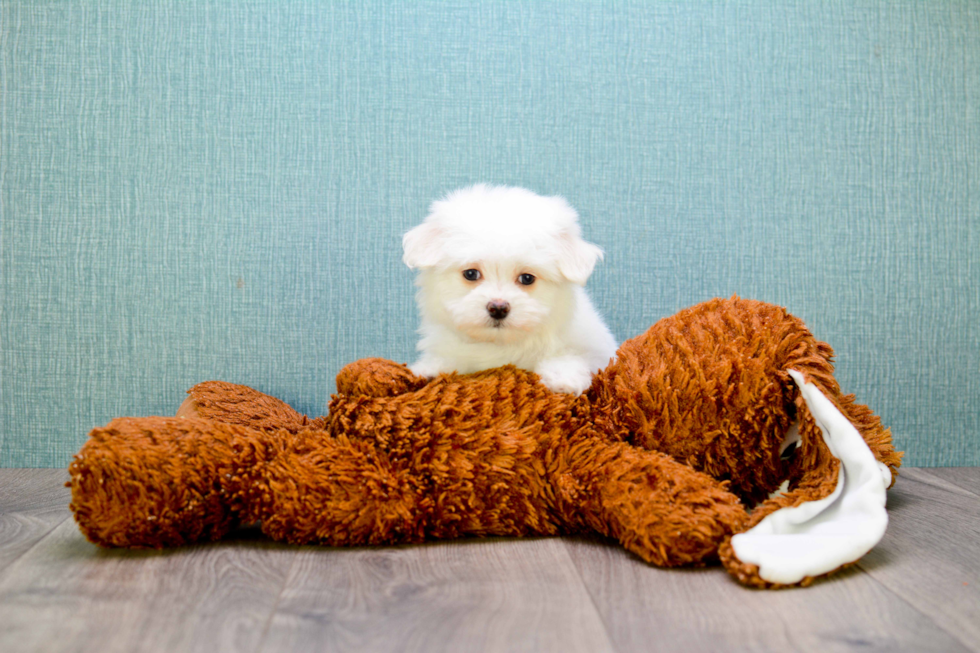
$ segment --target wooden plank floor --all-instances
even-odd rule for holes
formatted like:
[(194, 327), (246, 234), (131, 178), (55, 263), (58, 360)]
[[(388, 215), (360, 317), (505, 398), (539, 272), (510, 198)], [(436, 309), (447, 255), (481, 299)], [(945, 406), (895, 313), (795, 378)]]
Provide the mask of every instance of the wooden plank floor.
[(772, 592), (747, 590), (738, 585), (720, 568), (669, 570), (654, 569), (610, 542), (586, 538), (468, 540), (407, 547), (339, 549), (277, 545), (248, 530), (228, 542), (161, 552), (103, 551), (85, 541), (71, 518), (62, 470), (0, 470), (0, 649), (3, 653), (78, 651), (269, 651), (760, 651), (980, 651), (980, 468), (906, 469), (889, 495), (891, 522), (884, 540), (854, 568), (809, 588)]

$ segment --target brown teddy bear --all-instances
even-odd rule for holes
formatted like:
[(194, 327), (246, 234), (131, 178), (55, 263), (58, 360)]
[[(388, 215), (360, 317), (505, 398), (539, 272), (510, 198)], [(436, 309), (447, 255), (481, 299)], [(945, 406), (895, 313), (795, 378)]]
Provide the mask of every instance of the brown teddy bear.
[(596, 532), (614, 539), (645, 560), (659, 566), (702, 564), (719, 559), (741, 583), (762, 588), (804, 584), (857, 560), (882, 538), (887, 520), (883, 498), (902, 460), (878, 418), (839, 389), (833, 375), (831, 347), (815, 339), (800, 321), (778, 306), (736, 298), (705, 302), (658, 322), (645, 333), (627, 342), (581, 397), (551, 392), (531, 373), (510, 366), (471, 375), (445, 375), (429, 381), (414, 376), (405, 366), (379, 359), (358, 360), (341, 370), (327, 416), (310, 419), (276, 399), (243, 386), (211, 381), (195, 386), (176, 417), (119, 418), (95, 430), (70, 465), (71, 507), (82, 532), (101, 546), (167, 547), (220, 538), (238, 525), (260, 522), (263, 532), (274, 539), (299, 544), (353, 545), (402, 543), (468, 536), (533, 536)]

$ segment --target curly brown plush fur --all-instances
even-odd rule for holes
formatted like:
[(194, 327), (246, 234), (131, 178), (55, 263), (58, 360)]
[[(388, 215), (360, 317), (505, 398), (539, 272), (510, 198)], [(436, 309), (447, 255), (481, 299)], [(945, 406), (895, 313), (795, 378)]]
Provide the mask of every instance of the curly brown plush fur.
[[(617, 359), (595, 377), (592, 387), (581, 397), (552, 393), (533, 374), (511, 366), (467, 376), (445, 375), (426, 383), (401, 365), (380, 359), (359, 360), (341, 370), (327, 416), (311, 420), (280, 401), (246, 387), (212, 381), (194, 387), (182, 412), (194, 417), (120, 418), (94, 431), (71, 465), (72, 508), (80, 528), (91, 541), (104, 546), (163, 547), (221, 538), (238, 524), (259, 522), (267, 536), (286, 542), (338, 545), (385, 544), (467, 536), (563, 534), (597, 532), (615, 539), (648, 562), (664, 566), (700, 564), (719, 558), (740, 582), (758, 587), (774, 587), (734, 555), (728, 541), (773, 511), (829, 495), (837, 481), (837, 461), (830, 453), (787, 371), (798, 370), (849, 417), (876, 456), (895, 472), (901, 462), (879, 420), (850, 396), (842, 396), (833, 377), (830, 346), (815, 340), (801, 322), (778, 307), (737, 298), (707, 302), (662, 320), (620, 348)], [(779, 452), (788, 427), (799, 419), (801, 443), (792, 460), (782, 460)], [(765, 499), (789, 477), (791, 490), (775, 499)], [(744, 506), (759, 503), (749, 516)]]

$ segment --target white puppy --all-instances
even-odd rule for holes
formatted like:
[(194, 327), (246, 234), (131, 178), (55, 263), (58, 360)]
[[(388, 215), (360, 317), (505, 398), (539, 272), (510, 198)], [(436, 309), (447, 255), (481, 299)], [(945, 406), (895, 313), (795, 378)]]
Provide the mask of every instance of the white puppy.
[(537, 373), (546, 386), (555, 391), (578, 394), (590, 387), (592, 373), (604, 367), (616, 353), (617, 344), (583, 288), (603, 250), (582, 240), (575, 210), (561, 197), (543, 197), (525, 189), (478, 184), (449, 194), (444, 200), (434, 202), (424, 222), (403, 236), (404, 262), (419, 273), (416, 281), (421, 319), (419, 350), (422, 356), (410, 368), (415, 374), (430, 378), (445, 372), (469, 373), (509, 364)]

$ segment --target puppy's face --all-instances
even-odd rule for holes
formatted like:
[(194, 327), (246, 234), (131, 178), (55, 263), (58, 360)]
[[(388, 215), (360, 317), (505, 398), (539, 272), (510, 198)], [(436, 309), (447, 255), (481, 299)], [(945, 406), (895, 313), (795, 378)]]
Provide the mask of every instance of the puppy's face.
[(419, 276), (420, 302), (422, 309), (429, 318), (453, 329), (474, 341), (508, 343), (517, 341), (555, 321), (568, 317), (570, 285), (565, 281), (548, 278), (538, 269), (518, 261), (485, 259), (466, 264), (449, 267), (423, 270)]
[(516, 341), (550, 325), (568, 319), (572, 309), (573, 285), (584, 285), (602, 251), (581, 239), (575, 211), (561, 198), (539, 196), (525, 189), (492, 187), (479, 185), (456, 192), (434, 204), (424, 223), (407, 233), (403, 240), (405, 264), (421, 270), (418, 279), (420, 307), (428, 319), (451, 327), (475, 341), (508, 343)]

